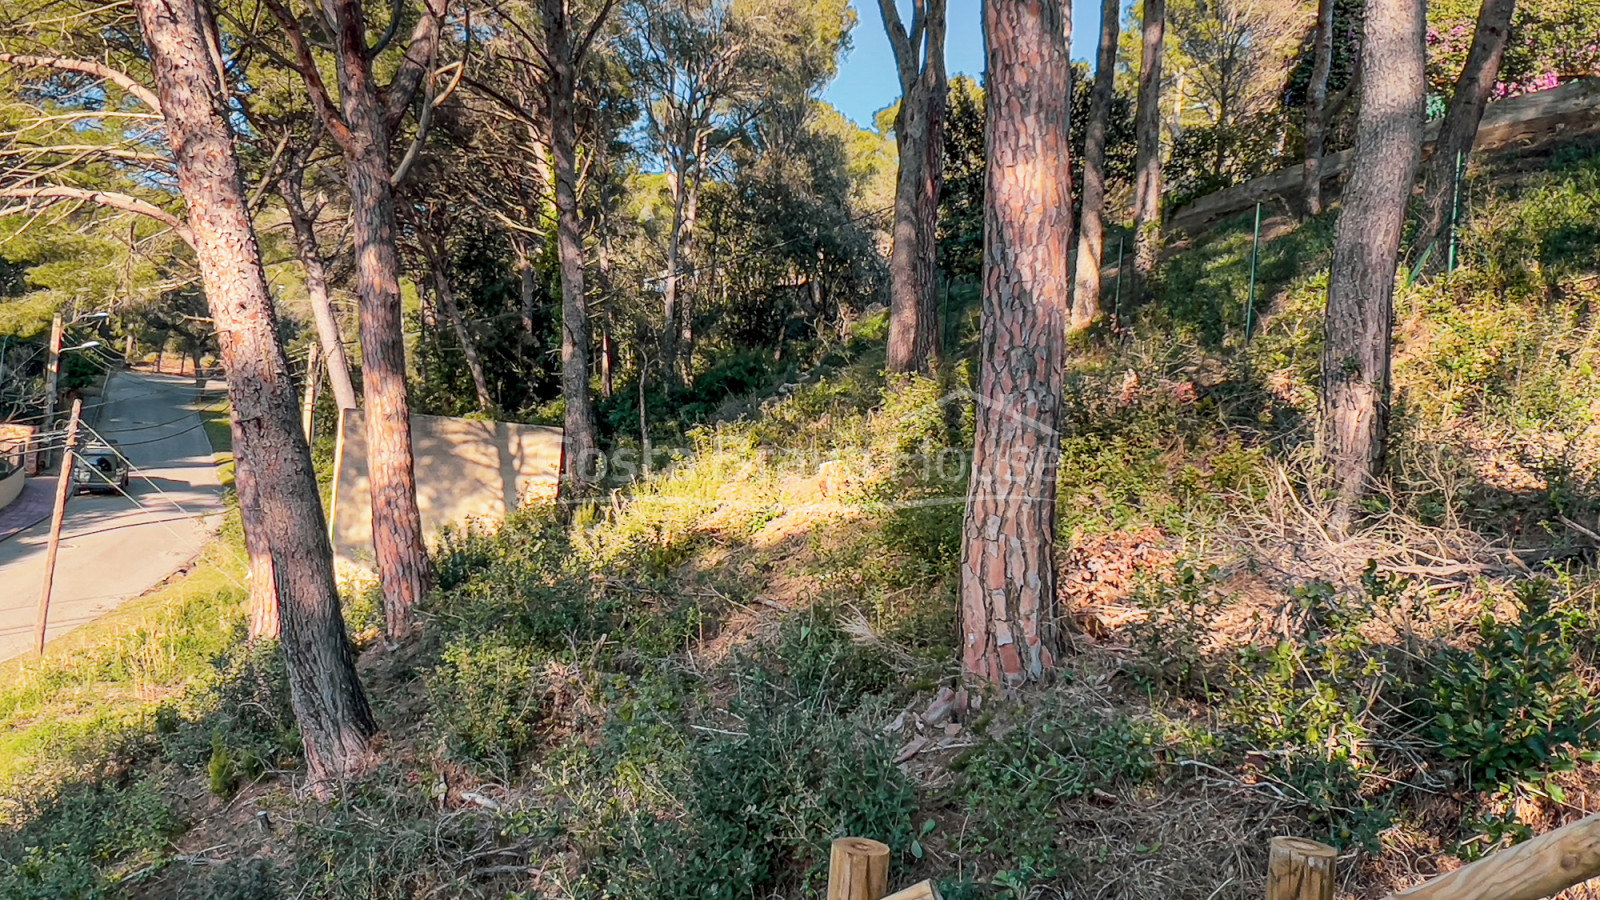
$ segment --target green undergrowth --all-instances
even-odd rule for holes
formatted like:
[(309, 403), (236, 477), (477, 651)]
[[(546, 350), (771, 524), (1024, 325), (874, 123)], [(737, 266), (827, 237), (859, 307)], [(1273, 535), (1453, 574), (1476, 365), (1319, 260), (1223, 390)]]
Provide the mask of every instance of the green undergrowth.
[[(1250, 218), (1227, 223), (1166, 263), (1151, 301), (1074, 345), (1067, 381), (1058, 511), (1065, 579), (1087, 583), (1082, 634), (1053, 684), (1007, 696), (985, 690), (959, 722), (916, 723), (939, 688), (957, 688), (957, 587), (974, 380), (967, 303), (955, 310), (960, 346), (936, 378), (882, 375), (879, 316), (805, 372), (750, 359), (730, 360), (693, 400), (666, 397), (650, 472), (610, 472), (617, 491), (572, 509), (524, 508), (497, 529), (469, 526), (444, 537), (419, 641), (367, 660), (364, 673), (385, 732), (376, 768), (324, 804), (294, 794), (297, 744), (272, 652), (241, 649), (243, 595), (218, 556), (160, 595), (93, 627), (0, 686), (0, 780), (11, 800), (0, 845), (0, 897), (394, 898), (399, 897), (728, 898), (821, 896), (830, 839), (856, 833), (890, 844), (894, 884), (932, 877), (949, 898), (1068, 896), (1207, 898), (1260, 892), (1267, 837), (1289, 831), (1340, 845), (1360, 891), (1381, 896), (1445, 851), (1469, 859), (1551, 823), (1600, 770), (1600, 705), (1596, 705), (1597, 597), (1591, 550), (1564, 521), (1594, 522), (1596, 414), (1596, 154), (1573, 151), (1538, 171), (1476, 173), (1460, 271), (1405, 279), (1396, 297), (1395, 425), (1389, 471), (1351, 555), (1398, 542), (1434, 555), (1408, 567), (1335, 555), (1315, 539), (1317, 495), (1308, 465), (1324, 297), (1336, 215), (1278, 225), (1263, 246), (1249, 311)], [(1516, 549), (1525, 565), (1449, 567), (1458, 547)], [(1097, 603), (1119, 615), (1091, 623)]]

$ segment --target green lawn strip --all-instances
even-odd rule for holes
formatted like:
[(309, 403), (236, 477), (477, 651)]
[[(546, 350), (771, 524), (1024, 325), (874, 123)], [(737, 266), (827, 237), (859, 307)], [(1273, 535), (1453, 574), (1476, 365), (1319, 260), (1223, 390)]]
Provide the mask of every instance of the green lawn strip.
[(203, 390), (199, 392), (196, 409), (201, 418), (205, 433), (211, 444), (220, 482), (225, 488), (233, 486), (235, 466), (230, 419), (230, 405), (225, 391), (209, 391)]
[[(50, 643), (43, 658), (22, 657), (0, 664), (0, 794), (42, 774), (43, 768), (77, 759), (118, 734), (144, 726), (158, 708), (216, 675), (213, 661), (241, 641), (248, 598), (246, 555), (237, 509), (230, 509), (218, 534), (203, 549), (193, 566), (154, 590)], [(224, 487), (232, 484), (233, 462), (226, 396), (215, 392), (201, 395), (197, 408), (212, 446)]]

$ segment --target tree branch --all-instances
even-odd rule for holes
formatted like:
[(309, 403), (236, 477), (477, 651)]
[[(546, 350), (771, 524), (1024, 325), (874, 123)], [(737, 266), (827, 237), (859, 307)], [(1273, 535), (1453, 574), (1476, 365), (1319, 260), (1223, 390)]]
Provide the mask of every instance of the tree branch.
[(404, 118), (428, 70), (432, 68), (438, 50), (440, 27), (440, 15), (434, 10), (432, 0), (425, 0), (425, 13), (414, 28), (403, 58), (387, 89), (384, 103), (387, 134), (392, 134)]
[(162, 113), (161, 104), (155, 93), (128, 75), (98, 62), (58, 57), (29, 56), (10, 53), (0, 53), (0, 61), (21, 67), (49, 68), (80, 73), (110, 81), (138, 100), (158, 115)]
[(299, 24), (281, 0), (264, 0), (265, 4), (288, 38), (295, 57), (293, 67), (301, 76), (308, 88), (312, 105), (318, 117), (329, 132), (341, 146), (348, 146), (351, 139), (349, 127), (336, 108), (321, 77), (309, 45)]
[[(32, 188), (14, 188), (0, 189), (0, 197), (28, 200), (44, 200), (50, 203), (69, 201), (85, 202), (146, 216), (167, 225), (190, 246), (194, 246), (194, 237), (188, 225), (179, 218), (152, 204), (126, 194), (84, 189), (61, 185), (54, 185)], [(9, 213), (22, 210), (25, 206), (5, 211)]]

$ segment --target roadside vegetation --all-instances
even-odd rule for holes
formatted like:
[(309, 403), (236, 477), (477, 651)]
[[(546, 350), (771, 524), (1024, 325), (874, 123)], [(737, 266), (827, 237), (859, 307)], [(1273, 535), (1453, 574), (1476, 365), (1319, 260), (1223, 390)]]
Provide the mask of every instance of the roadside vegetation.
[(381, 764), (322, 804), (297, 793), (299, 744), (274, 653), (246, 644), (236, 523), (183, 580), (4, 672), (0, 764), (8, 826), (0, 835), (0, 897), (533, 897), (723, 898), (820, 895), (830, 837), (866, 834), (894, 847), (893, 882), (935, 878), (947, 898), (1081, 896), (1197, 898), (1259, 896), (1268, 837), (1293, 832), (1337, 845), (1350, 896), (1379, 896), (1452, 859), (1468, 860), (1578, 816), (1600, 789), (1600, 706), (1597, 702), (1600, 346), (1590, 307), (1599, 299), (1600, 151), (1574, 146), (1546, 158), (1505, 158), (1475, 175), (1465, 268), (1399, 288), (1391, 481), (1365, 504), (1365, 525), (1344, 541), (1323, 532), (1328, 498), (1308, 489), (1322, 305), (1335, 211), (1301, 225), (1275, 218), (1262, 252), (1252, 338), (1244, 337), (1251, 221), (1228, 222), (1165, 262), (1152, 299), (1071, 359), (1058, 515), (1070, 653), (1049, 685), (1011, 693), (964, 687), (956, 663), (959, 526), (967, 473), (925, 463), (971, 444), (972, 291), (952, 292), (964, 339), (940, 378), (882, 375), (884, 316), (868, 316), (806, 364), (739, 398), (706, 397), (668, 466), (563, 518), (552, 508), (524, 508), (496, 531), (468, 526), (441, 542), (421, 640), (386, 653), (372, 597), (345, 598), (384, 736)]

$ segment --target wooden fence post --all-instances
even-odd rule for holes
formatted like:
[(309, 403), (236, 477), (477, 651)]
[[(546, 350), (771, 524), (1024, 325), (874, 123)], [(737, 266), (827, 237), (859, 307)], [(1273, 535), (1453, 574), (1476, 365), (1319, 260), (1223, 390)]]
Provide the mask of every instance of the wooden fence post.
[(882, 900), (888, 892), (888, 870), (890, 847), (880, 842), (860, 837), (846, 837), (833, 840), (831, 849), (827, 900)]
[(1268, 867), (1267, 900), (1332, 900), (1334, 893), (1336, 851), (1328, 845), (1296, 837), (1274, 837), (1271, 842)]
[(46, 556), (44, 577), (36, 610), (35, 643), (36, 654), (42, 656), (45, 648), (47, 621), (66, 502), (74, 483), (76, 460), (74, 454), (81, 410), (81, 399), (74, 399), (62, 454)]

